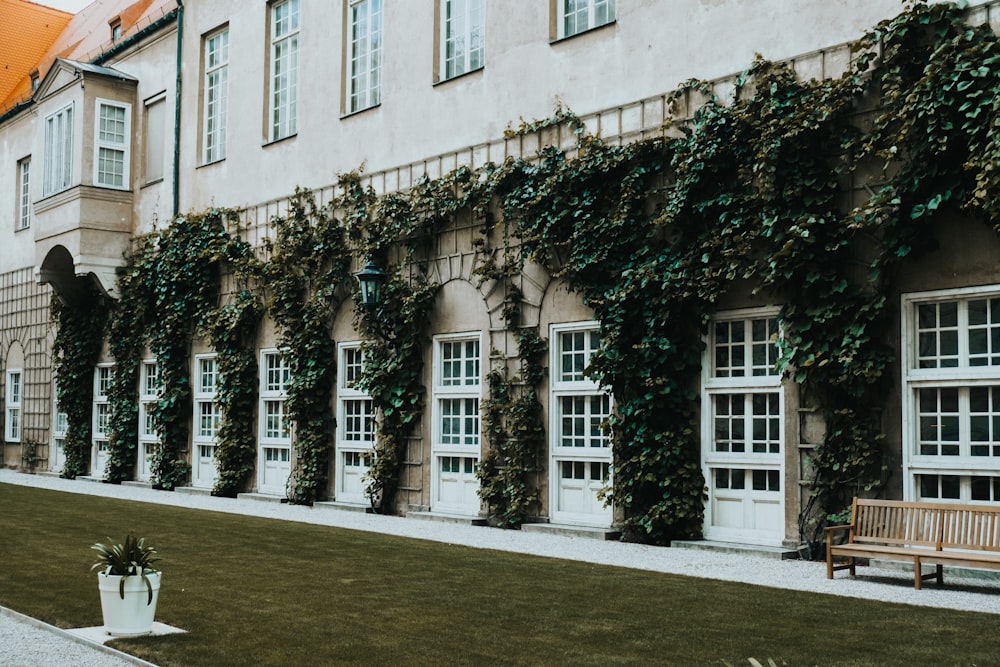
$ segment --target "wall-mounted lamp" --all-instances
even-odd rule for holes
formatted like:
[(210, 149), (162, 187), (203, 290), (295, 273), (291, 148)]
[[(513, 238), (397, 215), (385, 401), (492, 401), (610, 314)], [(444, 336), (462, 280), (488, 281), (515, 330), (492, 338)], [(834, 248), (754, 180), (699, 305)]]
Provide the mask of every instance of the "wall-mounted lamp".
[(389, 342), (393, 341), (395, 337), (394, 333), (383, 321), (382, 301), (383, 295), (383, 288), (387, 280), (387, 275), (375, 262), (370, 256), (365, 267), (355, 274), (360, 288), (361, 303), (368, 313), (367, 322), (369, 330), (384, 341)]
[(386, 274), (378, 267), (373, 258), (369, 257), (365, 267), (355, 275), (359, 283), (362, 304), (370, 310), (375, 310), (381, 304), (382, 292), (382, 288), (386, 281)]

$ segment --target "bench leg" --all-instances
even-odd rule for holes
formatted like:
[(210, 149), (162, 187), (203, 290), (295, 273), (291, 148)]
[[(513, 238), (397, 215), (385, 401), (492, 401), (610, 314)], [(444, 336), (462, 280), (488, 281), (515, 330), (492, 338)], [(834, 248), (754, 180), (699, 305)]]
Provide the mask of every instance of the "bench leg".
[(921, 590), (922, 586), (922, 569), (920, 560), (919, 556), (914, 556), (914, 584), (916, 590)]
[(943, 586), (943, 565), (937, 563), (936, 568), (936, 582), (938, 586)]

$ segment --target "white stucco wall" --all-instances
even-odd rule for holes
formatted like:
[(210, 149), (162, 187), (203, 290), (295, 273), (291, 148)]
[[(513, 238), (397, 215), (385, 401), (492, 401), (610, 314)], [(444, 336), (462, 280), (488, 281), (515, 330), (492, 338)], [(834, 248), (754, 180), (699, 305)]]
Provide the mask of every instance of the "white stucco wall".
[[(550, 117), (558, 100), (581, 116), (670, 91), (687, 78), (717, 78), (743, 70), (758, 52), (769, 59), (783, 59), (856, 39), (881, 19), (897, 15), (902, 8), (898, 0), (631, 0), (619, 0), (616, 24), (565, 40), (550, 41), (550, 13), (556, 4), (547, 0), (486, 0), (486, 66), (480, 71), (434, 85), (434, 0), (385, 1), (381, 106), (347, 116), (342, 116), (344, 0), (301, 0), (297, 135), (267, 146), (264, 137), (267, 78), (267, 4), (237, 0), (192, 0), (186, 7), (184, 67), (182, 209), (199, 209), (211, 205), (243, 206), (289, 195), (297, 185), (317, 188), (334, 182), (337, 174), (363, 165), (371, 173), (500, 138), (508, 123)], [(202, 167), (198, 161), (202, 35), (228, 24), (230, 35), (228, 157), (223, 161)]]

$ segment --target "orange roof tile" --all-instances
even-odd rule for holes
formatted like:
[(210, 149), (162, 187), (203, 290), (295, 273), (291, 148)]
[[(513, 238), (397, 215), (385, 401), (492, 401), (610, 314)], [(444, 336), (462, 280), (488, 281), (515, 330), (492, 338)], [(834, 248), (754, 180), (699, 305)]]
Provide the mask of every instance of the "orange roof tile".
[(0, 100), (7, 99), (26, 78), (30, 89), (30, 73), (34, 70), (45, 53), (57, 39), (72, 18), (72, 14), (47, 7), (25, 0), (0, 0)]
[[(117, 17), (121, 20), (122, 39), (126, 39), (177, 8), (177, 0), (96, 0), (75, 15), (49, 9), (25, 0), (0, 0), (0, 59), (7, 58), (8, 45), (3, 35), (3, 25), (8, 4), (24, 5), (55, 13), (66, 18), (59, 28), (57, 36), (47, 41), (40, 50), (36, 49), (32, 57), (32, 64), (22, 71), (21, 75), (9, 91), (0, 86), (0, 114), (26, 99), (31, 95), (29, 74), (36, 67), (43, 78), (57, 56), (88, 63), (115, 45), (111, 38), (110, 22)], [(22, 29), (22, 33), (31, 33)]]

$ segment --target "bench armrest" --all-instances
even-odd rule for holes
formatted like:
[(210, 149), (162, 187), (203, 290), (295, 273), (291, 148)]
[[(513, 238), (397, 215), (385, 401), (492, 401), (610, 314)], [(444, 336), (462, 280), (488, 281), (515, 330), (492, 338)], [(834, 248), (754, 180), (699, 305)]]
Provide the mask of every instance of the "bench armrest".
[[(847, 525), (843, 525), (829, 526), (825, 528), (827, 553), (828, 562), (831, 557), (830, 553), (833, 543), (834, 534), (838, 532), (848, 531), (848, 535), (853, 536), (854, 526), (852, 523)], [(847, 541), (853, 541), (850, 536)]]

